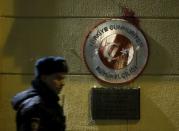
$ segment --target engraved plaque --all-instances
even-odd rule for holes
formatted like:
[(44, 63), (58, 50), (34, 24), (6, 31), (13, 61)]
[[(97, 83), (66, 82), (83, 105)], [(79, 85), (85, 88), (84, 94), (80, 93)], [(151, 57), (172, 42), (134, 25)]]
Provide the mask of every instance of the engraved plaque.
[(109, 120), (134, 119), (140, 119), (140, 88), (130, 89), (126, 89), (108, 88), (92, 88), (91, 93), (91, 111), (92, 119), (95, 120)]

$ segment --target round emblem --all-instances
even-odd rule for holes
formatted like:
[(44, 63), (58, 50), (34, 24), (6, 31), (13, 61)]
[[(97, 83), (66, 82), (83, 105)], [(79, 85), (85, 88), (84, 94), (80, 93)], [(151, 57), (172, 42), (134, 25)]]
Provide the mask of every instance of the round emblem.
[(98, 25), (90, 32), (86, 38), (83, 49), (83, 54), (85, 62), (88, 68), (93, 75), (100, 80), (104, 82), (115, 84), (119, 84), (128, 82), (132, 80), (138, 76), (141, 73), (145, 66), (148, 58), (148, 48), (146, 40), (141, 31), (136, 28), (135, 26), (124, 20), (120, 19), (111, 19), (113, 20), (108, 20)]

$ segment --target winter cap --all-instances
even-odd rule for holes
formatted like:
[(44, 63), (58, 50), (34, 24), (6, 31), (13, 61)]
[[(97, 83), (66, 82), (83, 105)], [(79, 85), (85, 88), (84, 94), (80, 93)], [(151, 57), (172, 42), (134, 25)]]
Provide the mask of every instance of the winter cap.
[(62, 57), (48, 56), (50, 57), (44, 57), (37, 60), (35, 64), (35, 76), (38, 77), (42, 75), (50, 75), (54, 73), (67, 73), (68, 71), (68, 67), (65, 59)]

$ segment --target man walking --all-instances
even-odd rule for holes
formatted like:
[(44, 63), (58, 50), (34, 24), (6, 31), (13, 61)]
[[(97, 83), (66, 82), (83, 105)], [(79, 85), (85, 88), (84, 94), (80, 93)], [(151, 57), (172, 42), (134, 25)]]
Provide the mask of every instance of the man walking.
[(37, 60), (36, 64), (35, 65), (35, 78), (32, 82), (32, 86), (28, 89), (19, 93), (15, 96), (13, 98), (12, 102), (13, 108), (17, 111), (16, 118), (17, 131), (65, 131), (65, 116), (64, 116), (62, 107), (58, 104), (59, 99), (58, 95), (62, 89), (64, 85), (64, 78), (68, 71), (68, 69), (66, 61), (63, 57), (57, 57), (52, 56), (48, 57), (45, 57)]

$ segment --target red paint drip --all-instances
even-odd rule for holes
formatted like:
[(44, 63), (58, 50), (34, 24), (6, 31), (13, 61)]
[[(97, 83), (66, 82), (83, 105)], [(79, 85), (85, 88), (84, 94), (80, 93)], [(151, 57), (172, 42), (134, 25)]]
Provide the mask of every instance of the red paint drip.
[(135, 16), (135, 12), (133, 10), (126, 7), (125, 6), (122, 10), (123, 14), (124, 15), (119, 18), (124, 19), (126, 20), (137, 27), (138, 28), (140, 28), (139, 23), (139, 18)]

